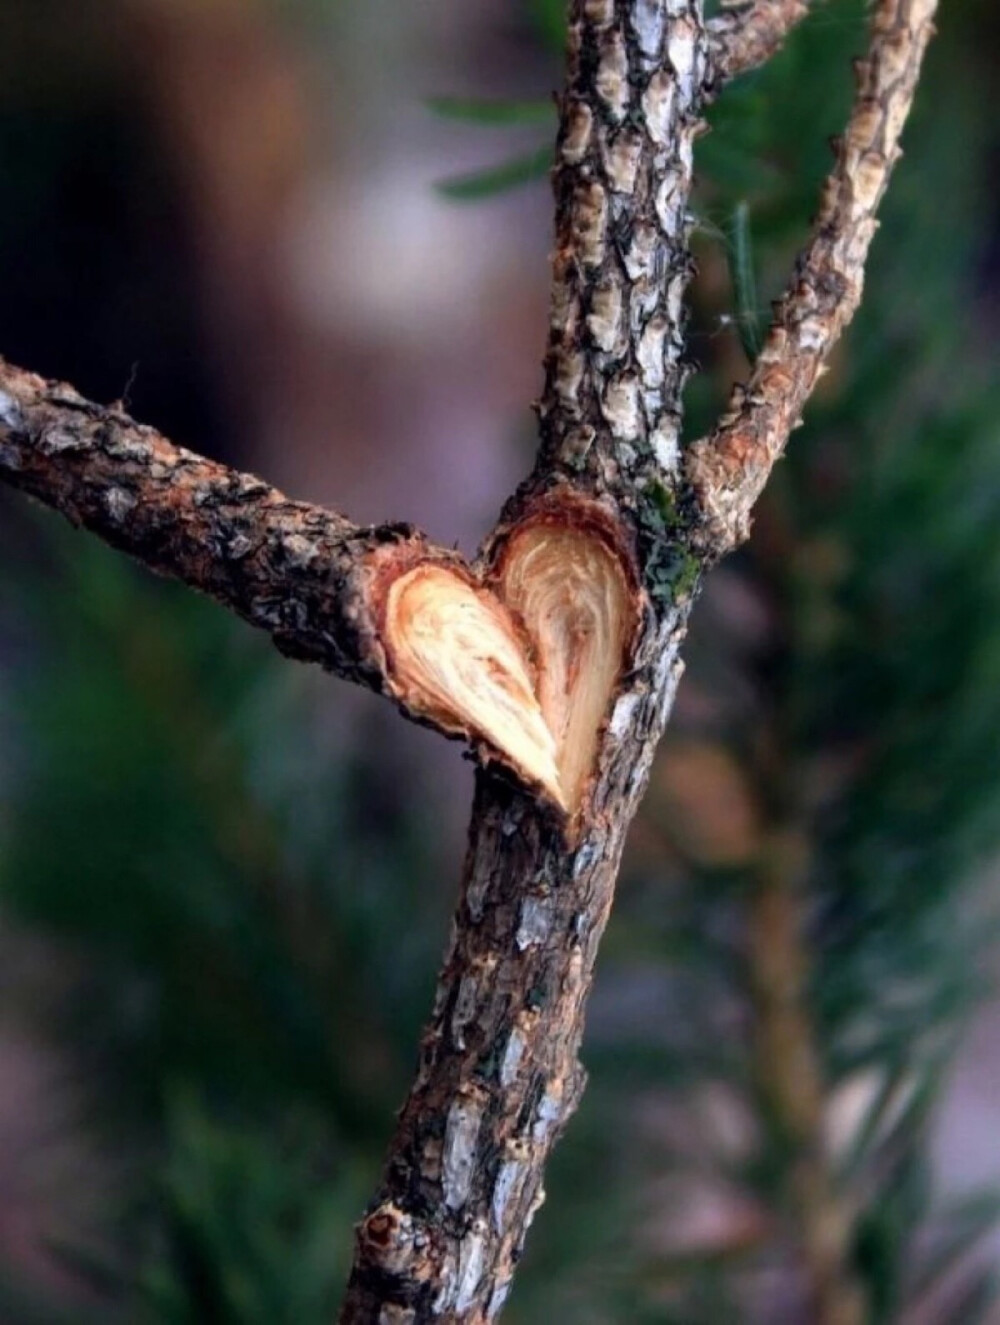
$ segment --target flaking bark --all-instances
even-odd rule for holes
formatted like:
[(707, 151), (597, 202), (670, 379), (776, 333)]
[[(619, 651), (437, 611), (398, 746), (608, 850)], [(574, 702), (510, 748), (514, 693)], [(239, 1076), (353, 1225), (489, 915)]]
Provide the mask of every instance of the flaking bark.
[(620, 693), (607, 728), (585, 834), (570, 851), (559, 828), (535, 801), (479, 774), (463, 885), (450, 950), (440, 978), (432, 1021), (423, 1038), (417, 1077), (398, 1124), (378, 1198), (358, 1231), (354, 1272), (340, 1319), (345, 1322), (483, 1322), (495, 1319), (506, 1299), (531, 1219), (544, 1197), (543, 1180), (547, 1157), (578, 1103), (586, 1080), (578, 1054), (598, 946), (610, 911), (625, 833), (641, 797), (681, 671), (678, 654), (687, 621), (682, 607), (645, 639), (634, 681)]
[[(575, 486), (616, 507), (622, 526), (635, 531), (646, 598), (644, 629), (603, 735), (595, 784), (575, 850), (569, 851), (534, 808), (480, 778), (452, 950), (443, 970), (414, 1088), (400, 1118), (380, 1193), (358, 1232), (355, 1264), (341, 1322), (484, 1322), (495, 1318), (504, 1303), (529, 1220), (541, 1201), (545, 1157), (579, 1100), (584, 1077), (577, 1057), (596, 948), (610, 909), (622, 844), (669, 710), (680, 669), (678, 653), (703, 564), (715, 557), (712, 474), (698, 491), (693, 530), (670, 518), (686, 495), (678, 479), (680, 392), (684, 380), (682, 295), (691, 269), (687, 248), (691, 153), (706, 82), (706, 37), (698, 5), (581, 0), (571, 5), (568, 74), (554, 176), (557, 215), (550, 336), (540, 413), (542, 444), (534, 475), (504, 514), (515, 520), (527, 495), (554, 484)], [(927, 33), (905, 25), (897, 35), (911, 79), (894, 94), (896, 137), (902, 126)], [(758, 470), (735, 459), (727, 491), (757, 493)], [(874, 21), (874, 63), (897, 4), (884, 0)], [(830, 222), (852, 223), (826, 205), (819, 244), (838, 244)], [(805, 397), (792, 393), (791, 409), (800, 409)]]
[(696, 0), (652, 4), (641, 0), (578, 0), (570, 6), (567, 77), (553, 177), (556, 213), (555, 252), (544, 392), (538, 407), (542, 442), (533, 481), (539, 487), (558, 480), (609, 499), (629, 513), (640, 510), (651, 489), (673, 485), (679, 462), (680, 394), (689, 369), (685, 360), (684, 295), (694, 269), (688, 247), (693, 156), (706, 70), (704, 27)]
[(601, 730), (596, 767), (572, 838), (541, 806), (483, 773), (479, 774), (460, 900), (414, 1087), (401, 1113), (380, 1190), (358, 1232), (352, 1277), (340, 1319), (344, 1325), (493, 1321), (504, 1305), (532, 1216), (542, 1201), (545, 1162), (583, 1093), (585, 1074), (578, 1057), (597, 948), (609, 916), (625, 835), (638, 806), (681, 673), (679, 651), (700, 574), (662, 513), (679, 475), (680, 395), (684, 380), (683, 295), (693, 269), (687, 246), (693, 147), (706, 68), (699, 0), (650, 5), (641, 0), (575, 0), (570, 13), (568, 77), (554, 172), (556, 244), (545, 390), (539, 406), (542, 443), (535, 471), (507, 508), (482, 557), (487, 567), (501, 558), (506, 541), (539, 500), (548, 501), (553, 518), (583, 498), (597, 503), (614, 535), (632, 547), (639, 575), (639, 628)]

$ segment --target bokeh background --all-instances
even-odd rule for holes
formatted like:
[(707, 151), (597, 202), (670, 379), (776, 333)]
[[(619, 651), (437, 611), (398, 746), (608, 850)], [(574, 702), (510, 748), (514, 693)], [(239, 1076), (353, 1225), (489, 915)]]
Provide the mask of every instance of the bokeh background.
[[(634, 832), (601, 962), (585, 1051), (592, 1086), (559, 1152), (507, 1315), (512, 1322), (810, 1323), (796, 1172), (817, 1157), (852, 1224), (851, 1273), (865, 1288), (871, 1322), (994, 1322), (1000, 1144), (1000, 1014), (995, 981), (1000, 792), (1000, 193), (1000, 22), (992, 0), (948, 0), (873, 253), (865, 305), (766, 496), (750, 547), (716, 572), (697, 609), (677, 712)], [(472, 782), (460, 750), (406, 724), (381, 701), (279, 658), (247, 628), (0, 491), (0, 1321), (308, 1325), (329, 1321), (411, 1065), (455, 893)], [(546, 314), (551, 208), (543, 173), (561, 72), (559, 0), (0, 0), (0, 354), (102, 400), (120, 400), (175, 439), (361, 519), (406, 518), (471, 552), (530, 461)], [(729, 90), (699, 146), (689, 432), (697, 436), (741, 374), (806, 229), (851, 93), (850, 62), (865, 40), (859, 0), (827, 0), (770, 67)], [(781, 916), (804, 922), (791, 954), (806, 995), (801, 1026), (822, 1070), (798, 1117), (777, 1085), (791, 1061), (768, 997), (768, 958), (789, 931)], [(505, 112), (438, 105), (439, 97), (500, 99)]]

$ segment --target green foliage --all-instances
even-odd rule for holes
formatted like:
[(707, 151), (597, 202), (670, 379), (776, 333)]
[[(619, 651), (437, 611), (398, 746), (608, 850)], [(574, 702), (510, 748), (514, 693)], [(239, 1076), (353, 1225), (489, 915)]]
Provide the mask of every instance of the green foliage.
[(288, 1325), (332, 1319), (349, 1267), (349, 1231), (367, 1197), (371, 1173), (331, 1147), (328, 1123), (321, 1114), (289, 1109), (269, 1127), (249, 1127), (237, 1117), (214, 1114), (189, 1089), (174, 1093), (166, 1111), (167, 1157), (162, 1174), (154, 1241), (145, 1261), (137, 1295), (137, 1313), (151, 1324), (194, 1325), (208, 1320), (223, 1325)]
[(735, 321), (743, 349), (749, 363), (754, 364), (761, 347), (764, 331), (757, 295), (757, 287), (752, 244), (749, 204), (743, 199), (734, 208), (729, 239), (729, 263), (736, 310)]
[[(88, 971), (38, 1030), (86, 1047), (98, 1076), (91, 1128), (105, 1145), (134, 1152), (134, 1178), (102, 1220), (118, 1228), (103, 1312), (166, 1321), (327, 1321), (349, 1253), (352, 1223), (374, 1183), (392, 1116), (408, 1082), (412, 1051), (430, 995), (447, 906), (430, 885), (428, 853), (415, 806), (371, 816), (382, 794), (372, 768), (332, 765), (313, 735), (307, 674), (286, 668), (263, 640), (183, 590), (156, 582), (117, 556), (42, 517), (35, 536), (51, 563), (47, 577), (4, 584), (4, 615), (39, 646), (38, 663), (20, 675), (12, 738), (21, 771), (7, 798), (0, 882), (5, 911), (47, 938), (88, 956)], [(113, 1268), (122, 1258), (137, 1265), (134, 1278)]]
[(540, 38), (550, 48), (560, 55), (565, 48), (565, 6), (561, 0), (527, 0), (529, 13), (536, 26)]
[(547, 146), (531, 152), (516, 156), (496, 166), (464, 175), (452, 177), (437, 184), (436, 188), (444, 196), (454, 201), (479, 201), (492, 196), (505, 193), (514, 187), (533, 183), (545, 175), (551, 164), (551, 148)]
[[(518, 153), (499, 164), (440, 181), (436, 187), (443, 196), (455, 201), (479, 201), (545, 178), (552, 164), (552, 145), (557, 123), (554, 99), (550, 96), (520, 101), (488, 100), (469, 98), (437, 97), (428, 102), (429, 109), (442, 118), (464, 124), (491, 127), (513, 128), (536, 125), (547, 131), (544, 142), (535, 149)], [(561, 0), (528, 0), (528, 14), (541, 40), (561, 55), (565, 42), (565, 7)]]
[(428, 100), (428, 109), (441, 118), (469, 124), (496, 127), (542, 124), (550, 127), (554, 122), (554, 109), (552, 103), (544, 100), (516, 101), (496, 101), (439, 97)]
[[(498, 165), (442, 180), (436, 187), (443, 196), (455, 201), (478, 201), (543, 178), (551, 164), (551, 147), (547, 145), (516, 155)], [(507, 101), (493, 101), (441, 97), (428, 101), (428, 108), (436, 115), (447, 120), (475, 126), (496, 127), (545, 126), (551, 131), (555, 124), (555, 110), (551, 100)]]

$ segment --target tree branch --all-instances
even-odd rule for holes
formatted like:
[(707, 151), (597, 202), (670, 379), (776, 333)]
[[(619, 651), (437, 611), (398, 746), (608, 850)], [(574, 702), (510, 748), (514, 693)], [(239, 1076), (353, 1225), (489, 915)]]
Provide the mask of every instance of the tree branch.
[(119, 409), (94, 405), (65, 384), (48, 382), (0, 360), (0, 477), (154, 569), (210, 595), (248, 621), (270, 633), (281, 651), (380, 690), (385, 669), (379, 660), (368, 562), (384, 548), (413, 559), (434, 554), (417, 533), (404, 525), (362, 531), (334, 513), (291, 500), (261, 481), (174, 446), (152, 429), (136, 423)]
[(809, 958), (804, 931), (803, 908), (798, 885), (805, 865), (806, 847), (797, 831), (789, 827), (772, 831), (754, 871), (754, 884), (748, 895), (747, 958), (749, 980), (756, 1014), (753, 1032), (753, 1060), (757, 1086), (780, 1153), (785, 1157), (783, 1194), (795, 1225), (794, 1236), (801, 1249), (813, 1325), (863, 1325), (866, 1316), (864, 1295), (852, 1263), (853, 1215), (837, 1188), (824, 1137), (824, 1079), (807, 995)]
[(834, 345), (849, 323), (861, 299), (865, 262), (878, 224), (874, 217), (900, 152), (899, 141), (917, 85), (922, 59), (932, 32), (937, 0), (880, 0), (874, 11), (870, 51), (856, 66), (857, 92), (849, 124), (837, 147), (837, 162), (826, 182), (813, 238), (798, 259), (795, 278), (777, 307), (774, 321), (748, 384), (734, 391), (728, 412), (711, 435), (689, 448), (686, 468), (696, 508), (696, 542), (712, 558), (722, 555), (747, 538), (751, 511), (789, 437)]
[(570, 5), (569, 64), (553, 178), (556, 209), (556, 238), (544, 392), (538, 408), (542, 440), (535, 473), (536, 488), (558, 479), (634, 508), (639, 493), (677, 476), (680, 394), (686, 378), (683, 297), (693, 269), (688, 246), (693, 152), (705, 73), (704, 36), (699, 5), (690, 0), (667, 4), (660, 0), (578, 0)]
[[(704, 567), (746, 534), (750, 508), (860, 294), (862, 268), (931, 25), (934, 0), (880, 0), (852, 119), (825, 196), (820, 221), (751, 379), (716, 432), (681, 458), (679, 446), (693, 144), (710, 81), (701, 0), (569, 0), (569, 57), (555, 168), (556, 243), (539, 458), (472, 567), (402, 525), (367, 531), (175, 447), (130, 419), (0, 363), (0, 479), (31, 493), (154, 567), (212, 594), (272, 634), (281, 649), (387, 693), (411, 715), (472, 742), (482, 757), (461, 895), (414, 1086), (399, 1118), (379, 1190), (360, 1227), (341, 1322), (387, 1325), (492, 1321), (506, 1299), (528, 1225), (543, 1196), (543, 1168), (584, 1087), (578, 1052), (597, 950), (610, 910), (625, 835), (641, 797), (680, 675), (679, 649)], [(767, 54), (779, 31), (756, 3), (717, 51), (716, 80)], [(784, 31), (799, 7), (781, 3)]]
[(458, 555), (432, 546), (410, 526), (398, 524), (363, 529), (322, 508), (291, 500), (265, 483), (177, 447), (117, 409), (95, 405), (64, 384), (50, 382), (0, 361), (0, 480), (31, 495), (157, 571), (208, 594), (271, 635), (280, 651), (390, 696), (409, 716), (476, 745), (483, 758), (498, 760), (562, 806), (553, 741), (536, 698), (530, 647), (519, 624)]
[(765, 63), (779, 50), (790, 31), (807, 13), (809, 0), (753, 0), (752, 3), (737, 3), (709, 21), (707, 27), (709, 40), (707, 82), (710, 95), (715, 95), (731, 80)]
[[(554, 538), (580, 503), (590, 514), (589, 547), (600, 529), (630, 590), (620, 602), (636, 616), (625, 658), (606, 678), (589, 722), (599, 724), (575, 815), (565, 829), (528, 798), (480, 773), (452, 942), (422, 1045), (417, 1078), (401, 1114), (379, 1191), (358, 1231), (354, 1269), (340, 1320), (347, 1325), (493, 1321), (505, 1302), (531, 1217), (543, 1199), (544, 1164), (583, 1093), (585, 1077), (578, 1055), (597, 950), (611, 907), (625, 834), (638, 806), (680, 675), (679, 651), (698, 578), (698, 564), (677, 544), (669, 509), (678, 476), (680, 393), (685, 375), (682, 300), (691, 269), (687, 246), (693, 147), (704, 75), (704, 39), (699, 0), (574, 0), (570, 7), (569, 61), (555, 168), (556, 238), (546, 384), (539, 410), (543, 440), (535, 471), (509, 504), (482, 557), (487, 571), (509, 586), (519, 532), (544, 508)], [(580, 641), (599, 634), (614, 578), (594, 601), (574, 590), (572, 576), (586, 552), (580, 541), (547, 578), (566, 587), (555, 593), (548, 614), (553, 635)], [(587, 669), (570, 657), (564, 677)]]
[[(698, 498), (686, 539), (675, 516), (683, 336), (681, 300), (690, 268), (686, 241), (692, 146), (704, 81), (705, 37), (698, 4), (650, 4), (645, 0), (574, 0), (570, 7), (569, 64), (554, 178), (557, 214), (551, 326), (541, 413), (542, 444), (534, 473), (504, 514), (515, 525), (524, 502), (545, 493), (558, 505), (567, 490), (588, 493), (634, 542), (646, 607), (628, 667), (610, 694), (593, 772), (569, 841), (538, 815), (537, 806), (480, 778), (452, 948), (440, 979), (432, 1022), (424, 1037), (418, 1077), (400, 1117), (381, 1188), (358, 1234), (354, 1268), (341, 1320), (347, 1322), (491, 1321), (505, 1300), (528, 1223), (540, 1200), (546, 1157), (579, 1100), (585, 1075), (577, 1057), (596, 951), (610, 908), (622, 845), (669, 710), (680, 669), (678, 653), (702, 564), (722, 550), (716, 517), (702, 474), (704, 442), (685, 471)], [(903, 85), (873, 81), (881, 128), (871, 138), (887, 155), (879, 195), (912, 92), (929, 23), (916, 32), (917, 55), (904, 48)], [(832, 326), (843, 326), (849, 316), (836, 302), (857, 297), (839, 280), (829, 292), (822, 279), (837, 257), (812, 263)], [(882, 70), (899, 0), (883, 0), (875, 20), (871, 68)], [(873, 95), (866, 90), (851, 123), (854, 154), (842, 158), (847, 187), (869, 167), (855, 153)], [(797, 413), (816, 378), (815, 371), (791, 397)], [(759, 489), (740, 470), (748, 510)], [(488, 564), (505, 537), (503, 526), (484, 554)], [(864, 193), (869, 213), (878, 198)], [(855, 231), (865, 225), (849, 210)]]

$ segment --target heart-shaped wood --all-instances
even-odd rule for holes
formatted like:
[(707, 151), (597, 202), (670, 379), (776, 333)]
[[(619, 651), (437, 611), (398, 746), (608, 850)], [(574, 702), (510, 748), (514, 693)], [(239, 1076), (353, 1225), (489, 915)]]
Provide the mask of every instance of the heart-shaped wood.
[(578, 807), (594, 764), (601, 725), (606, 716), (636, 622), (636, 592), (624, 558), (603, 530), (576, 519), (571, 524), (547, 514), (518, 526), (505, 540), (488, 587), (458, 569), (426, 562), (404, 572), (389, 585), (383, 622), (390, 686), (408, 709), (447, 731), (489, 744), (528, 784), (538, 785), (562, 809), (572, 814)]
[(522, 634), (500, 601), (489, 591), (438, 565), (421, 565), (398, 578), (389, 589), (385, 627), (387, 640), (391, 643), (391, 680), (407, 707), (446, 730), (487, 741), (508, 757), (527, 781), (540, 783), (558, 804), (565, 806), (560, 784), (555, 741), (535, 695), (534, 670)]

